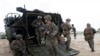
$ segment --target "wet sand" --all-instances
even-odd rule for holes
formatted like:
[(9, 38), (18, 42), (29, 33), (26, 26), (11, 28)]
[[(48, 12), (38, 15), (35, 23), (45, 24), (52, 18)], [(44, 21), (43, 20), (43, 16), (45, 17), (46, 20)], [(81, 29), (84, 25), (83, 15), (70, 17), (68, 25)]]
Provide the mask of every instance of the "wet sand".
[[(72, 40), (71, 45), (72, 48), (80, 51), (80, 53), (76, 56), (100, 56), (100, 33), (97, 33), (95, 36), (94, 40), (95, 42), (95, 52), (91, 52), (91, 51), (88, 44), (84, 39), (84, 38), (83, 34), (79, 34), (77, 35), (77, 39), (75, 40), (72, 34), (71, 36)], [(13, 56), (12, 53), (12, 51), (10, 50), (8, 41), (5, 39), (0, 39), (0, 56)]]

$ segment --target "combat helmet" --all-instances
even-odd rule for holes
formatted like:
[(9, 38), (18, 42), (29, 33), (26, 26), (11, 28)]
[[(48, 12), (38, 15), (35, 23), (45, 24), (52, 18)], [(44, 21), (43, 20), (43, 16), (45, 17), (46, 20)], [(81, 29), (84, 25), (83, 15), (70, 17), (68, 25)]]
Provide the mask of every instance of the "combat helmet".
[(37, 19), (42, 19), (42, 16), (37, 16)]
[(46, 15), (45, 14), (44, 19), (51, 20), (52, 20), (52, 17), (50, 15)]
[(87, 23), (87, 26), (90, 27), (92, 25), (89, 23)]
[(70, 22), (72, 20), (69, 18), (67, 18), (66, 21)]

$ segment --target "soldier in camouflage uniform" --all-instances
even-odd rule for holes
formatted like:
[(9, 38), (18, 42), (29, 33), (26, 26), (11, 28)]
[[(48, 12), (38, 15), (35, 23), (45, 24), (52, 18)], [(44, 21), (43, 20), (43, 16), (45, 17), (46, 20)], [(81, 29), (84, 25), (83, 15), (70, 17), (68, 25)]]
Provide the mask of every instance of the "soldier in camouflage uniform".
[(72, 30), (74, 34), (74, 38), (76, 39), (76, 27), (75, 29), (74, 24), (72, 24)]
[(46, 43), (47, 49), (49, 52), (50, 56), (57, 56), (58, 43), (56, 35), (58, 32), (57, 26), (53, 23), (51, 22), (51, 18), (52, 19), (50, 15), (48, 15), (44, 16), (44, 17), (46, 25)]
[(11, 48), (14, 52), (14, 56), (25, 56), (26, 54), (25, 55), (26, 51), (26, 47), (25, 42), (22, 38), (23, 36), (21, 34), (17, 34), (16, 36), (16, 40), (13, 40), (11, 43)]
[(85, 28), (84, 33), (85, 39), (88, 43), (90, 47), (92, 52), (94, 52), (94, 42), (93, 38), (94, 40), (94, 35), (96, 32), (96, 30), (94, 28), (93, 29), (89, 23), (87, 24), (87, 28)]
[(66, 44), (65, 42), (66, 46), (66, 49), (69, 50), (70, 50), (71, 37), (70, 36), (70, 31), (72, 27), (71, 28), (70, 21), (72, 21), (68, 18), (67, 20), (66, 18), (66, 22), (61, 24), (61, 29), (62, 27), (64, 37), (68, 38), (67, 39)]
[(37, 41), (40, 46), (41, 42), (41, 35), (40, 37), (41, 33), (40, 35), (40, 29), (43, 25), (44, 27), (44, 24), (42, 20), (42, 16), (38, 16), (37, 19), (32, 22), (32, 25), (35, 29), (35, 33)]

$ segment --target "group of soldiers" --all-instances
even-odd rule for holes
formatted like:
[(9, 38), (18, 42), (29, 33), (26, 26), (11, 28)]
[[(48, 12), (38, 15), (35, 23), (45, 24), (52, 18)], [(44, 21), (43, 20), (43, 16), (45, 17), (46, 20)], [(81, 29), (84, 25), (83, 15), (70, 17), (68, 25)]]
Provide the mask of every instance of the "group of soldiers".
[[(63, 43), (64, 43), (65, 46), (66, 44), (66, 50), (69, 50), (70, 52), (70, 47), (71, 39), (70, 34), (70, 30), (73, 29), (75, 38), (76, 38), (76, 30), (73, 24), (71, 27), (70, 21), (72, 21), (68, 18), (65, 23), (62, 23), (61, 25), (62, 33), (59, 34), (57, 25), (53, 22), (52, 21), (52, 17), (49, 15), (45, 15), (47, 16), (44, 16), (43, 20), (44, 18), (44, 22), (42, 21), (42, 17), (40, 16), (36, 17), (38, 18), (32, 22), (32, 26), (35, 27), (35, 32), (37, 41), (40, 46), (41, 42), (41, 38), (45, 37), (43, 38), (45, 38), (45, 42), (47, 49), (49, 52), (50, 56), (54, 56), (52, 55), (57, 56), (58, 44), (60, 43), (58, 42), (64, 41)], [(63, 40), (65, 39), (62, 39), (60, 37), (60, 35), (65, 35), (63, 36), (67, 38), (67, 41), (65, 41)], [(59, 38), (60, 39), (62, 40), (59, 41)]]
[(45, 15), (47, 16), (44, 16), (44, 22), (42, 21), (42, 17), (40, 16), (36, 17), (38, 18), (32, 22), (32, 26), (35, 27), (35, 32), (37, 41), (40, 46), (41, 42), (41, 38), (44, 38), (45, 39), (45, 43), (48, 51), (49, 51), (50, 56), (56, 56), (57, 48), (58, 48), (58, 44), (56, 35), (58, 34), (58, 29), (56, 25), (51, 21), (52, 19), (53, 18), (49, 15)]
[[(72, 29), (74, 33), (74, 37), (76, 40), (76, 28), (75, 28), (73, 23), (71, 27), (70, 21), (72, 20), (68, 19), (67, 18), (66, 22), (61, 25), (61, 29), (62, 27), (64, 37), (68, 38), (67, 39), (66, 43), (65, 43), (68, 51), (69, 48), (70, 50), (70, 41), (71, 43), (70, 30)], [(88, 43), (90, 47), (91, 51), (91, 52), (95, 52), (94, 47), (94, 36), (96, 32), (97, 31), (93, 28), (92, 28), (90, 23), (86, 23), (88, 24), (85, 26), (87, 26), (84, 30), (84, 37), (86, 38), (84, 38)]]
[[(59, 43), (58, 39), (61, 39), (59, 37), (60, 35), (59, 34), (57, 25), (53, 22), (51, 21), (52, 19), (53, 18), (49, 15), (45, 15), (44, 18), (41, 17), (43, 16), (37, 16), (37, 19), (33, 21), (31, 25), (35, 28), (35, 32), (36, 38), (37, 41), (39, 46), (41, 45), (41, 38), (44, 38), (45, 40), (45, 44), (47, 48), (47, 49), (49, 52), (50, 56), (57, 56), (58, 45)], [(61, 26), (62, 32), (60, 34), (64, 35), (65, 38), (67, 38), (67, 41), (64, 42), (64, 45), (66, 45), (66, 50), (69, 50), (70, 52), (70, 44), (71, 42), (70, 31), (72, 28), (74, 32), (74, 36), (76, 40), (76, 30), (73, 23), (71, 26), (70, 21), (72, 20), (68, 18), (67, 20), (66, 18), (66, 22), (62, 23)], [(25, 42), (22, 38), (23, 36), (19, 34), (16, 35), (16, 42), (15, 40), (13, 41), (12, 41), (11, 45), (13, 48), (12, 49), (16, 48), (17, 52), (17, 53), (15, 53), (16, 56), (18, 52), (21, 54), (18, 56), (23, 56), (21, 55), (26, 56), (24, 55), (26, 50), (25, 47), (26, 49), (25, 44)], [(88, 42), (92, 52), (94, 52), (94, 40), (93, 42), (94, 35), (96, 32), (94, 28), (93, 29), (89, 23), (88, 22), (87, 27), (84, 31), (85, 40)], [(43, 20), (41, 19), (44, 19), (44, 23)], [(20, 46), (19, 48), (17, 47)], [(22, 44), (19, 44), (20, 43)], [(19, 45), (16, 45), (17, 44)], [(25, 48), (22, 48), (23, 47)], [(23, 50), (25, 51), (22, 51)]]

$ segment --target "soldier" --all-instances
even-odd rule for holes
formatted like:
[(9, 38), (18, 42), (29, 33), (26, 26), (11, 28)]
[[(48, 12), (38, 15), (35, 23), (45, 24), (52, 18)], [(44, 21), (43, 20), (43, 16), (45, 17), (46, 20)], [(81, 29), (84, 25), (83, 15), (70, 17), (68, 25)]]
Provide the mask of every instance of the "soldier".
[(71, 43), (70, 31), (72, 27), (71, 28), (70, 21), (72, 21), (68, 18), (67, 20), (66, 18), (66, 22), (61, 24), (61, 29), (62, 27), (64, 37), (68, 38), (67, 39), (66, 44), (65, 42), (66, 46), (66, 49), (69, 50), (70, 50), (70, 41)]
[(74, 37), (76, 40), (76, 27), (75, 29), (74, 24), (72, 24), (72, 29), (74, 33)]
[(88, 23), (87, 26), (84, 31), (85, 40), (87, 41), (90, 47), (92, 52), (94, 52), (94, 41), (93, 38), (94, 40), (94, 35), (96, 32), (96, 30), (90, 26), (92, 25)]
[(11, 48), (14, 52), (14, 56), (25, 56), (26, 48), (24, 40), (21, 38), (24, 37), (20, 34), (17, 34), (16, 36), (16, 40), (13, 40), (11, 43)]
[(37, 19), (32, 22), (32, 25), (35, 29), (35, 33), (37, 41), (40, 46), (41, 42), (41, 35), (40, 37), (41, 33), (40, 35), (40, 29), (38, 28), (41, 28), (44, 24), (42, 20), (42, 16), (38, 16)]
[(52, 19), (50, 15), (48, 15), (44, 16), (44, 17), (46, 25), (46, 45), (49, 52), (50, 56), (57, 56), (58, 43), (56, 35), (58, 31), (57, 26), (53, 23), (51, 22), (51, 18)]

